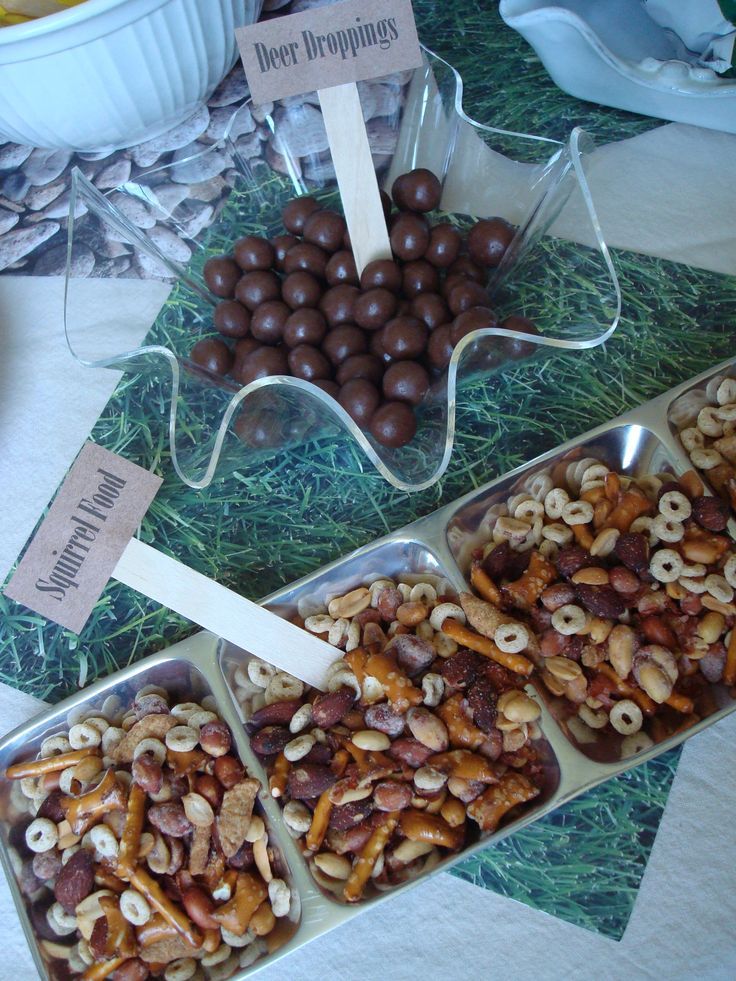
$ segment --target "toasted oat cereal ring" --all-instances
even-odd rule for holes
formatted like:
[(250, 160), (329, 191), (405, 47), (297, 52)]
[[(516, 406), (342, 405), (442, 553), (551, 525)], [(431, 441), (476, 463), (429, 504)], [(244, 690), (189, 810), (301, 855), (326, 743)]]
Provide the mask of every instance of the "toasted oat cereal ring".
[(684, 536), (684, 525), (678, 520), (660, 513), (653, 520), (652, 530), (662, 542), (673, 543), (680, 541)]
[(646, 516), (640, 516), (633, 521), (629, 529), (630, 533), (639, 533), (647, 535), (649, 539), (649, 544), (653, 546), (657, 544), (659, 539), (654, 530), (654, 522), (653, 518)]
[(88, 832), (90, 841), (94, 848), (96, 853), (100, 860), (117, 858), (119, 847), (118, 841), (110, 828), (102, 823), (94, 827)]
[(166, 967), (164, 974), (165, 981), (189, 981), (193, 976), (197, 969), (197, 962), (192, 958), (182, 958), (170, 962)]
[(76, 931), (77, 927), (77, 919), (75, 915), (66, 912), (60, 903), (56, 902), (49, 907), (46, 917), (49, 925), (53, 932), (58, 936), (66, 936)]
[(590, 554), (594, 556), (606, 557), (612, 554), (613, 550), (620, 535), (620, 531), (615, 528), (606, 528), (598, 533), (590, 548)]
[(221, 926), (221, 935), (223, 943), (232, 948), (242, 948), (253, 944), (255, 936), (252, 932), (248, 930), (241, 936), (235, 934), (226, 928)]
[(52, 756), (70, 752), (72, 748), (68, 739), (64, 734), (59, 734), (47, 738), (42, 742), (41, 747), (40, 755), (42, 759), (48, 758)]
[(587, 501), (572, 501), (563, 508), (562, 517), (563, 522), (568, 525), (586, 524), (593, 520), (594, 512), (594, 507)]
[(277, 672), (269, 682), (265, 692), (266, 704), (299, 698), (303, 695), (304, 687), (303, 682), (296, 678), (285, 672)]
[(265, 689), (271, 679), (276, 673), (275, 667), (257, 658), (254, 657), (249, 660), (247, 667), (248, 675), (251, 681), (260, 688)]
[(695, 427), (688, 427), (679, 433), (680, 440), (685, 450), (690, 453), (697, 449), (701, 449), (705, 448), (705, 437), (703, 433)]
[(528, 499), (519, 503), (514, 509), (513, 515), (515, 519), (533, 522), (536, 518), (540, 518), (544, 515), (545, 511), (543, 503), (532, 499)]
[(547, 494), (544, 499), (544, 506), (545, 512), (549, 518), (555, 521), (561, 518), (564, 507), (570, 502), (569, 494), (562, 488), (557, 488), (553, 487)]
[(631, 735), (638, 732), (641, 728), (643, 721), (642, 711), (635, 701), (627, 699), (622, 699), (614, 704), (609, 713), (609, 717), (611, 724), (616, 731), (625, 736)]
[(112, 750), (121, 742), (125, 735), (125, 732), (122, 728), (111, 726), (102, 734), (102, 739), (101, 744), (103, 752), (107, 755), (111, 754)]
[(532, 496), (537, 501), (544, 502), (547, 495), (553, 488), (554, 486), (551, 476), (546, 473), (536, 473), (528, 482), (528, 489)]
[(163, 764), (166, 759), (166, 745), (160, 740), (152, 737), (148, 737), (141, 740), (136, 746), (133, 752), (133, 758), (134, 760), (144, 753), (151, 753), (159, 764)]
[(460, 606), (450, 602), (438, 604), (431, 612), (429, 618), (429, 622), (435, 631), (441, 631), (442, 625), (447, 618), (452, 618), (463, 624), (466, 624), (466, 615)]
[(715, 574), (710, 574), (705, 577), (705, 586), (708, 593), (721, 603), (730, 603), (734, 595), (734, 590), (723, 576)]
[(232, 952), (232, 948), (228, 944), (223, 942), (212, 952), (204, 954), (200, 959), (200, 963), (205, 967), (211, 967), (226, 961), (230, 956)]
[(494, 541), (499, 542), (508, 541), (511, 545), (519, 544), (525, 540), (531, 528), (531, 523), (508, 516), (500, 516), (496, 522), (493, 529), (492, 536)]
[(435, 707), (440, 704), (444, 693), (444, 680), (441, 675), (433, 672), (427, 672), (422, 678), (423, 704), (429, 707)]
[(696, 468), (707, 471), (715, 467), (724, 462), (722, 456), (718, 451), (711, 449), (695, 449), (690, 454), (690, 460)]
[(187, 719), (194, 714), (201, 711), (202, 707), (198, 703), (190, 702), (185, 702), (172, 706), (170, 714), (175, 717), (182, 719), (186, 722)]
[(423, 602), (430, 605), (435, 605), (437, 598), (437, 592), (433, 584), (428, 582), (422, 581), (412, 586), (409, 596), (409, 602)]
[(551, 622), (554, 629), (565, 636), (569, 636), (577, 633), (584, 629), (587, 622), (587, 618), (584, 610), (580, 607), (574, 604), (567, 604), (557, 609), (552, 615)]
[(578, 710), (578, 714), (585, 724), (592, 729), (599, 729), (604, 728), (608, 721), (608, 713), (603, 709), (595, 710), (588, 705), (583, 703)]
[(315, 737), (309, 733), (303, 733), (292, 740), (285, 745), (283, 751), (284, 755), (288, 761), (295, 762), (301, 759), (309, 753), (315, 744)]
[(84, 749), (100, 745), (102, 738), (102, 733), (96, 727), (85, 722), (74, 724), (70, 729), (68, 739), (73, 750)]
[(120, 896), (119, 902), (120, 910), (124, 918), (133, 925), (138, 926), (145, 924), (151, 918), (151, 908), (146, 898), (135, 889), (129, 888), (124, 891)]
[(32, 852), (39, 853), (47, 851), (55, 846), (58, 840), (58, 830), (56, 824), (48, 818), (36, 818), (27, 828), (25, 834), (25, 840), (28, 847)]
[(199, 741), (198, 732), (192, 727), (188, 725), (173, 726), (165, 735), (165, 744), (167, 748), (175, 752), (189, 752), (195, 749)]
[(675, 521), (682, 522), (689, 518), (692, 512), (692, 506), (688, 498), (682, 492), (673, 490), (665, 492), (659, 499), (658, 507), (660, 514)]
[(736, 589), (736, 554), (731, 554), (727, 560), (723, 569), (723, 574), (727, 582), (732, 588)]
[(683, 566), (683, 561), (679, 553), (671, 549), (661, 549), (654, 553), (650, 562), (649, 570), (653, 577), (659, 582), (666, 583), (675, 581), (680, 577)]
[(720, 382), (716, 392), (716, 400), (719, 406), (729, 403), (736, 402), (736, 379), (727, 377)]
[(684, 588), (688, 591), (700, 595), (708, 592), (705, 582), (704, 577), (698, 577), (686, 576), (681, 573), (678, 582)]
[(527, 629), (522, 623), (507, 623), (499, 625), (496, 629), (493, 639), (499, 649), (505, 653), (518, 653), (524, 650), (529, 644), (529, 634)]
[(568, 525), (555, 522), (543, 526), (541, 533), (544, 539), (552, 542), (557, 545), (565, 545), (572, 541), (573, 533), (571, 529)]
[(299, 733), (310, 725), (312, 721), (312, 708), (311, 703), (305, 703), (293, 715), (289, 723), (289, 731), (295, 734)]
[[(716, 412), (717, 417), (724, 422), (732, 422), (736, 420), (736, 402), (724, 404), (717, 409)], [(725, 434), (725, 425), (724, 427), (724, 436)]]

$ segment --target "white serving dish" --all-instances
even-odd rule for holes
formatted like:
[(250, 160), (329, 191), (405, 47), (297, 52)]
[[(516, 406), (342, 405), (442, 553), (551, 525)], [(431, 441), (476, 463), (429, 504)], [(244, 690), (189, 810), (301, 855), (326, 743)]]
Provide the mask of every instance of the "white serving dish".
[(657, 117), (736, 133), (736, 81), (720, 77), (710, 69), (681, 60), (684, 51), (645, 12), (639, 0), (501, 0), (500, 13), (506, 23), (520, 33), (536, 51), (553, 80), (561, 89), (578, 98)]
[(41, 147), (77, 150), (114, 150), (150, 139), (185, 120), (211, 93), (237, 60), (234, 28), (257, 20), (263, 0), (88, 0), (70, 9), (33, 21), (0, 29), (0, 139)]

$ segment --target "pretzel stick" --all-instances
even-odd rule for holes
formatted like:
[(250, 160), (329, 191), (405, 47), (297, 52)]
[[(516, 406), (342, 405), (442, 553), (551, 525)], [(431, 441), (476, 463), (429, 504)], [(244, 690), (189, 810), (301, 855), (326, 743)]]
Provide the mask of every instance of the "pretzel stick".
[(619, 475), (611, 470), (604, 476), (604, 485), (606, 498), (613, 504), (617, 503), (621, 488)]
[(594, 539), (592, 534), (587, 525), (588, 524), (575, 524), (570, 526), (576, 541), (578, 545), (587, 550), (589, 550), (593, 543)]
[(435, 711), (445, 724), (448, 731), (449, 740), (451, 747), (461, 747), (472, 750), (482, 745), (488, 738), (488, 734), (481, 730), (472, 723), (462, 708), (462, 693), (456, 693), (440, 704)]
[(704, 486), (700, 478), (695, 471), (691, 469), (682, 474), (678, 479), (681, 486), (686, 495), (691, 498), (699, 497), (704, 494)]
[(478, 823), (482, 831), (487, 832), (495, 831), (503, 816), (511, 809), (519, 804), (524, 803), (536, 797), (540, 791), (522, 773), (510, 772), (503, 776), (499, 783), (491, 787), (468, 805), (466, 814)]
[(330, 768), (334, 774), (338, 779), (342, 777), (348, 764), (350, 757), (350, 755), (345, 748), (337, 750), (330, 764)]
[(192, 947), (199, 948), (202, 944), (203, 937), (194, 927), (181, 908), (177, 907), (165, 894), (157, 882), (140, 867), (136, 867), (130, 875), (130, 884), (141, 893), (155, 910), (163, 916)]
[(471, 569), (471, 573), (470, 580), (477, 593), (485, 600), (497, 606), (501, 605), (501, 595), (499, 590), (489, 575), (485, 571), (480, 564), (474, 564)]
[(723, 678), (724, 683), (728, 686), (733, 686), (736, 682), (736, 629), (732, 629), (727, 654)]
[(117, 957), (110, 960), (104, 961), (99, 961), (89, 966), (82, 975), (82, 981), (102, 981), (110, 976), (113, 972), (130, 958), (122, 957)]
[(493, 641), (480, 636), (452, 618), (446, 618), (442, 625), (442, 632), (447, 634), (460, 644), (502, 665), (511, 671), (528, 677), (533, 671), (533, 663), (522, 655), (502, 652)]
[(632, 491), (626, 491), (608, 518), (606, 527), (616, 528), (622, 533), (626, 533), (635, 519), (645, 514), (651, 510), (652, 506), (648, 499), (643, 494)]
[(90, 747), (40, 759), (17, 763), (11, 766), (6, 770), (5, 775), (8, 779), (21, 779), (27, 777), (38, 777), (48, 773), (59, 771), (74, 766), (89, 756), (101, 756), (96, 747)]
[(494, 783), (498, 781), (498, 775), (491, 761), (475, 753), (461, 749), (441, 753), (434, 755), (427, 760), (427, 765), (436, 768), (442, 772), (461, 779), (485, 783)]
[(643, 713), (649, 716), (654, 715), (657, 709), (656, 703), (641, 689), (631, 685), (622, 679), (608, 663), (602, 662), (597, 669), (599, 674), (603, 674), (607, 679), (613, 683), (616, 692), (635, 701), (639, 706)]
[(137, 783), (132, 783), (128, 800), (124, 827), (121, 835), (116, 873), (119, 878), (129, 879), (138, 862), (141, 838), (145, 817), (145, 809), (146, 793)]
[(693, 713), (694, 709), (694, 703), (690, 698), (679, 693), (673, 691), (671, 695), (665, 700), (666, 704), (685, 715), (689, 715)]
[(383, 686), (389, 700), (396, 711), (402, 713), (410, 707), (421, 704), (423, 700), (423, 693), (421, 689), (416, 688), (392, 656), (386, 653), (377, 653), (370, 656), (365, 665), (366, 673), (376, 678)]
[(360, 899), (377, 861), (384, 850), (398, 822), (397, 812), (390, 812), (383, 824), (376, 828), (364, 846), (356, 862), (344, 888), (343, 895), (346, 901), (354, 902)]

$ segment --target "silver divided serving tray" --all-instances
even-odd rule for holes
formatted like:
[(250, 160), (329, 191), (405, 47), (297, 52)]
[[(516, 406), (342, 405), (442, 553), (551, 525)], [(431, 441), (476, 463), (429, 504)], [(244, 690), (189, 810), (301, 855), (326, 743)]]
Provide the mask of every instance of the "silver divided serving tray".
[[(736, 377), (736, 361), (727, 361), (636, 409), (553, 450), (399, 530), (345, 556), (262, 600), (262, 604), (284, 617), (306, 611), (361, 584), (383, 577), (409, 581), (432, 576), (461, 591), (468, 588), (466, 577), (473, 548), (489, 539), (483, 521), (488, 509), (522, 488), (534, 475), (550, 472), (560, 461), (596, 457), (618, 472), (634, 476), (661, 472), (682, 473), (692, 466), (678, 439), (673, 413), (681, 426), (702, 405), (706, 384), (718, 375)], [(293, 899), (287, 940), (278, 949), (232, 976), (238, 980), (320, 936), (377, 902), (396, 896), (417, 882), (514, 833), (597, 784), (660, 755), (736, 710), (736, 703), (721, 684), (713, 686), (715, 709), (698, 723), (632, 757), (599, 762), (585, 746), (577, 747), (550, 712), (550, 697), (543, 684), (533, 681), (527, 690), (537, 696), (543, 710), (539, 722), (546, 744), (546, 780), (542, 793), (523, 814), (494, 833), (476, 840), (409, 882), (385, 892), (375, 894), (356, 905), (349, 905), (315, 883), (296, 843), (285, 830), (279, 806), (266, 789), (260, 791), (260, 805), (276, 855), (277, 870), (291, 886)], [(249, 771), (268, 787), (266, 772), (252, 750), (228, 682), (236, 666), (243, 664), (251, 655), (203, 631), (94, 684), (12, 732), (0, 744), (0, 772), (19, 760), (34, 756), (44, 738), (67, 727), (67, 715), (81, 706), (99, 708), (111, 693), (128, 702), (142, 685), (159, 684), (180, 699), (200, 699), (209, 693), (216, 699), (218, 712), (232, 730), (239, 755)], [(21, 922), (41, 977), (50, 976), (11, 862), (7, 814), (10, 782), (3, 777), (0, 781), (0, 854)], [(729, 530), (736, 534), (736, 523), (731, 519)]]

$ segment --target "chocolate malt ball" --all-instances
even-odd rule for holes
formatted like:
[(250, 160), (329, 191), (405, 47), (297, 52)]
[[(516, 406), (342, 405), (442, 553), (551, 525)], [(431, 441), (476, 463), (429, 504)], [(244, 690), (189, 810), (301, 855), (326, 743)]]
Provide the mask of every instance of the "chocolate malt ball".
[(314, 244), (303, 242), (299, 242), (288, 250), (284, 258), (283, 270), (287, 275), (297, 271), (305, 271), (320, 279), (324, 279), (328, 258), (328, 254)]
[(364, 290), (375, 288), (384, 288), (393, 293), (399, 293), (402, 285), (402, 271), (398, 264), (388, 259), (379, 259), (371, 262), (366, 265), (360, 277), (360, 287)]
[(289, 375), (289, 369), (287, 355), (284, 349), (279, 347), (261, 346), (245, 358), (240, 366), (239, 381), (244, 385), (256, 380), (266, 377), (278, 375)]
[(421, 356), (425, 349), (428, 336), (428, 329), (423, 322), (415, 318), (407, 316), (395, 317), (388, 322), (381, 332), (381, 338), (384, 350), (393, 360), (412, 360)]
[(355, 325), (343, 325), (330, 330), (321, 345), (322, 349), (333, 365), (337, 366), (353, 355), (365, 353), (367, 349), (366, 333)]
[(308, 308), (303, 308), (293, 312), (288, 318), (284, 328), (283, 341), (288, 347), (292, 348), (302, 344), (307, 344), (316, 346), (320, 345), (327, 332), (327, 323), (322, 313), (316, 309)]
[(429, 375), (423, 366), (414, 361), (399, 361), (388, 367), (383, 379), (383, 395), (389, 401), (402, 401), (414, 405), (419, 404), (428, 390), (429, 386)]
[[(507, 357), (515, 360), (530, 356), (537, 349), (538, 345), (518, 339), (499, 338), (502, 344), (502, 348)], [(517, 315), (513, 315), (504, 319), (500, 325), (506, 329), (521, 332), (532, 335), (538, 335), (539, 331), (533, 322), (527, 318)]]
[(242, 270), (246, 272), (270, 269), (275, 259), (275, 253), (273, 247), (269, 241), (259, 236), (247, 236), (236, 241), (233, 250), (235, 260)]
[(312, 383), (336, 401), (337, 401), (340, 389), (340, 386), (333, 379), (318, 379)]
[(490, 306), (490, 298), (486, 290), (478, 284), (470, 280), (466, 280), (453, 287), (447, 297), (448, 305), (452, 314), (457, 316), (465, 311), (477, 306)]
[(238, 300), (224, 300), (215, 307), (213, 319), (214, 325), (219, 332), (225, 336), (236, 338), (242, 338), (248, 335), (251, 317), (250, 313)]
[(322, 288), (316, 277), (306, 271), (300, 270), (286, 276), (282, 283), (281, 290), (283, 300), (293, 310), (304, 307), (316, 307), (322, 295)]
[(424, 258), (437, 268), (447, 268), (453, 264), (459, 255), (462, 244), (462, 237), (459, 231), (449, 223), (439, 223), (431, 228), (429, 243), (425, 253)]
[(478, 221), (469, 232), (467, 240), (468, 251), (472, 260), (484, 267), (497, 268), (513, 238), (515, 232), (515, 228), (501, 218), (491, 218)]
[(313, 213), (307, 218), (304, 225), (303, 236), (305, 241), (316, 245), (330, 254), (342, 249), (346, 226), (344, 218), (335, 212), (326, 210), (320, 210)]
[(277, 300), (262, 303), (253, 313), (250, 326), (251, 335), (262, 343), (272, 345), (279, 343), (282, 339), (286, 323), (291, 313), (290, 309), (284, 302)]
[(487, 275), (483, 269), (468, 256), (461, 254), (447, 269), (447, 276), (459, 275), (466, 279), (472, 280), (482, 285), (486, 283)]
[(218, 297), (227, 299), (233, 297), (236, 285), (242, 274), (241, 269), (234, 260), (224, 256), (210, 259), (205, 263), (203, 273), (205, 282), (210, 291)]
[(423, 258), (405, 263), (402, 272), (402, 285), (404, 297), (412, 299), (422, 293), (436, 293), (440, 285), (440, 278), (437, 268)]
[(431, 171), (425, 168), (417, 168), (398, 177), (392, 187), (392, 197), (398, 208), (416, 212), (425, 213), (436, 209), (440, 203), (442, 188), (439, 180)]
[(400, 259), (404, 261), (411, 261), (421, 258), (424, 254), (429, 243), (429, 229), (426, 221), (421, 215), (410, 212), (404, 212), (398, 216), (391, 229), (390, 236), (390, 241), (393, 252)]
[(349, 357), (339, 365), (336, 374), (336, 381), (341, 385), (354, 378), (363, 378), (377, 385), (381, 382), (384, 372), (384, 364), (379, 358), (371, 354), (357, 354)]
[(236, 342), (234, 354), (234, 363), (231, 369), (230, 373), (236, 380), (240, 381), (240, 371), (243, 363), (247, 358), (251, 354), (262, 346), (261, 343), (254, 338), (249, 336)]
[(441, 371), (448, 367), (453, 351), (453, 345), (451, 339), (451, 328), (449, 324), (443, 324), (432, 331), (427, 346), (427, 358), (431, 367), (436, 371)]
[(339, 403), (361, 429), (367, 426), (381, 401), (381, 396), (377, 387), (365, 379), (351, 379), (341, 387), (338, 397)]
[(477, 306), (463, 312), (457, 316), (451, 326), (450, 337), (452, 345), (456, 346), (463, 337), (476, 330), (497, 326), (498, 322), (494, 313), (490, 308)]
[(273, 237), (270, 241), (274, 251), (274, 265), (276, 269), (283, 271), (284, 267), (284, 262), (286, 254), (292, 247), (298, 243), (298, 239), (294, 236), (289, 234), (284, 234)]
[(404, 402), (386, 402), (375, 411), (370, 422), (370, 432), (379, 443), (390, 448), (397, 448), (405, 445), (412, 440), (416, 432), (416, 420), (412, 408)]
[(217, 375), (225, 375), (230, 369), (233, 363), (234, 357), (230, 349), (223, 341), (216, 338), (206, 338), (197, 342), (190, 351), (190, 360), (202, 368)]
[(287, 231), (294, 235), (302, 235), (307, 218), (321, 207), (313, 197), (307, 196), (303, 196), (289, 201), (284, 207), (282, 211), (282, 222)]
[(318, 348), (311, 345), (303, 344), (292, 349), (288, 355), (288, 364), (293, 376), (308, 381), (313, 381), (332, 378), (332, 366), (326, 357)]
[(439, 326), (452, 320), (452, 316), (444, 299), (438, 293), (421, 293), (413, 299), (409, 311), (410, 315), (423, 321), (429, 329), (433, 330)]
[(245, 273), (240, 279), (236, 287), (236, 298), (252, 312), (264, 302), (281, 299), (281, 288), (279, 278), (274, 272), (261, 270)]
[(329, 259), (326, 266), (325, 277), (329, 286), (334, 286), (343, 284), (356, 286), (359, 284), (359, 280), (353, 254), (345, 248), (334, 253)]
[(353, 312), (355, 323), (367, 330), (377, 330), (384, 326), (388, 320), (394, 316), (397, 308), (397, 300), (395, 294), (384, 288), (375, 288), (366, 291), (359, 295), (355, 303)]
[(325, 317), (328, 326), (332, 328), (348, 323), (353, 323), (355, 306), (360, 293), (357, 287), (349, 285), (339, 285), (331, 288), (324, 293), (319, 302), (319, 308)]

